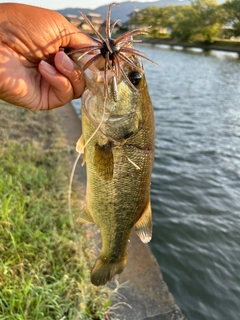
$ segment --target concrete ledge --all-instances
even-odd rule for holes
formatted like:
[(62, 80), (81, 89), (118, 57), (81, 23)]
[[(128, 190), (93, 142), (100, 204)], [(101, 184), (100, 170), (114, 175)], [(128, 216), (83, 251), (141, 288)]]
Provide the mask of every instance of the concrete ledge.
[(160, 44), (169, 45), (170, 47), (177, 46), (181, 46), (184, 48), (200, 48), (206, 51), (215, 50), (229, 52), (235, 52), (239, 54), (240, 54), (240, 41), (215, 41), (211, 43), (198, 41), (194, 42), (184, 42), (176, 39), (166, 38), (144, 38), (143, 43), (147, 43), (155, 45)]
[[(132, 307), (123, 306), (121, 309), (121, 320), (186, 320), (181, 311), (174, 301), (163, 278), (157, 263), (148, 245), (142, 243), (135, 233), (134, 230), (131, 235), (130, 242), (128, 246), (128, 261), (127, 266), (123, 273), (117, 278), (120, 283), (128, 282), (124, 286), (120, 287), (119, 291), (126, 303)], [(59, 116), (59, 120), (65, 134), (66, 139), (70, 146), (74, 148), (77, 141), (81, 134), (81, 122), (71, 104), (69, 104), (56, 110)], [(77, 172), (78, 178), (81, 183), (85, 183), (85, 170), (81, 170), (81, 173)], [(72, 163), (76, 157), (76, 152), (72, 157), (70, 151), (70, 156)]]

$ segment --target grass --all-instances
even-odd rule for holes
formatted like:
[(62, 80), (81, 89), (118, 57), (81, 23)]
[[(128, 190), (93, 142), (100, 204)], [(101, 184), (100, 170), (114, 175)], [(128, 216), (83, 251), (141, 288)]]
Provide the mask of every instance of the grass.
[(68, 168), (68, 154), (61, 131), (57, 124), (55, 111), (48, 112), (32, 113), (21, 108), (10, 106), (0, 100), (0, 249), (0, 320), (25, 320), (104, 319), (104, 314), (111, 303), (112, 295), (111, 290), (105, 287), (98, 288), (91, 285), (90, 281), (88, 256), (86, 240), (81, 230), (73, 229), (71, 225), (67, 208)]

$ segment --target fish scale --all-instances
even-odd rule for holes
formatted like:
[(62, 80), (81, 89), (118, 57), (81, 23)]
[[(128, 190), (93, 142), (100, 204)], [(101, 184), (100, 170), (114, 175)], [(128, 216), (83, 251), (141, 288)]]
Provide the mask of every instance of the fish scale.
[[(97, 286), (105, 284), (115, 276), (123, 271), (127, 262), (127, 246), (130, 234), (133, 226), (142, 241), (146, 243), (150, 241), (152, 233), (152, 223), (150, 197), (150, 189), (152, 168), (154, 159), (154, 138), (155, 134), (153, 110), (140, 58), (144, 56), (132, 47), (131, 34), (140, 32), (134, 31), (121, 36), (110, 43), (111, 57), (106, 53), (102, 56), (100, 48), (106, 48), (105, 41), (100, 35), (97, 44), (87, 48), (87, 52), (83, 54), (84, 50), (80, 52), (76, 52), (70, 56), (79, 66), (83, 70), (86, 83), (86, 88), (82, 96), (82, 135), (77, 144), (77, 150), (84, 153), (84, 160), (86, 164), (87, 180), (86, 203), (85, 207), (86, 211), (81, 214), (79, 221), (95, 223), (100, 228), (102, 243), (102, 249), (91, 271), (91, 282)], [(110, 20), (111, 5), (108, 14)], [(106, 34), (108, 38), (109, 31), (107, 28)], [(95, 56), (91, 53), (96, 50)], [(93, 30), (97, 36), (97, 31)]]
[[(143, 213), (146, 206), (149, 200), (151, 174), (154, 152), (154, 132), (152, 108), (149, 100), (145, 97), (141, 102), (148, 102), (147, 105), (150, 106), (150, 116), (148, 108), (142, 105), (143, 113), (145, 116), (145, 120), (139, 131), (134, 135), (127, 139), (125, 143), (114, 146), (112, 142), (107, 142), (109, 146), (103, 149), (98, 147), (103, 143), (106, 145), (106, 137), (101, 132), (97, 132), (86, 147), (87, 185), (87, 192), (86, 211), (93, 221), (101, 229), (102, 245), (102, 251), (99, 257), (109, 265), (116, 264), (121, 266), (119, 268), (115, 267), (115, 272), (107, 274), (103, 280), (99, 275), (98, 279), (92, 278), (95, 285), (105, 284), (115, 273), (120, 273), (125, 266), (127, 254), (126, 250), (131, 230)], [(82, 108), (83, 135), (85, 142), (91, 137), (95, 129)], [(92, 272), (93, 274), (96, 267), (96, 263)], [(151, 125), (148, 124), (151, 119)], [(144, 91), (148, 88), (145, 86)]]

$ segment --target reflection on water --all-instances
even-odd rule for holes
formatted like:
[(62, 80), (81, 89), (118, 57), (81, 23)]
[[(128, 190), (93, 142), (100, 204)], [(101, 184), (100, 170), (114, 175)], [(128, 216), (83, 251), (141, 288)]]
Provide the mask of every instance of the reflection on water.
[(73, 100), (71, 102), (74, 107), (75, 110), (79, 117), (81, 116), (81, 98)]
[(210, 54), (220, 59), (239, 59), (239, 54), (234, 52), (225, 52), (216, 50), (212, 50), (211, 49)]
[(153, 239), (150, 245), (158, 261), (166, 282), (179, 305), (189, 320), (202, 320), (206, 319), (221, 320), (229, 319), (238, 320), (240, 312), (239, 300), (240, 296), (240, 209), (240, 61), (225, 53), (205, 55), (204, 53), (191, 53), (187, 51), (178, 51), (144, 46), (143, 50), (160, 65), (157, 70), (155, 66), (145, 63), (146, 74), (155, 112), (156, 134), (156, 152), (152, 183), (152, 203), (154, 219), (154, 228)]

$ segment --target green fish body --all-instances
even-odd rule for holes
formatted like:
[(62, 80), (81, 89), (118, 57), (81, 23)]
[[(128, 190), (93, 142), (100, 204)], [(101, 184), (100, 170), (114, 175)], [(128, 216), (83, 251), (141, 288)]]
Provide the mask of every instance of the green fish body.
[[(100, 228), (102, 243), (102, 250), (91, 271), (91, 281), (95, 286), (103, 285), (112, 279), (114, 275), (122, 272), (126, 265), (127, 259), (127, 244), (129, 240), (131, 229), (134, 227), (141, 240), (146, 243), (150, 241), (152, 232), (152, 223), (150, 199), (150, 189), (152, 168), (154, 159), (154, 121), (153, 110), (146, 83), (145, 76), (135, 71), (127, 64), (123, 64), (124, 71), (135, 84), (136, 90), (133, 90), (120, 74), (117, 79), (117, 89), (118, 97), (117, 102), (111, 89), (111, 75), (108, 80), (109, 91), (107, 99), (104, 93), (104, 81), (98, 64), (85, 71), (86, 89), (82, 97), (82, 127), (83, 133), (76, 148), (81, 151), (84, 145), (84, 158), (86, 163), (87, 177), (87, 187), (85, 211), (80, 220), (94, 223)], [(141, 61), (137, 56), (129, 57), (137, 67), (141, 68)]]

